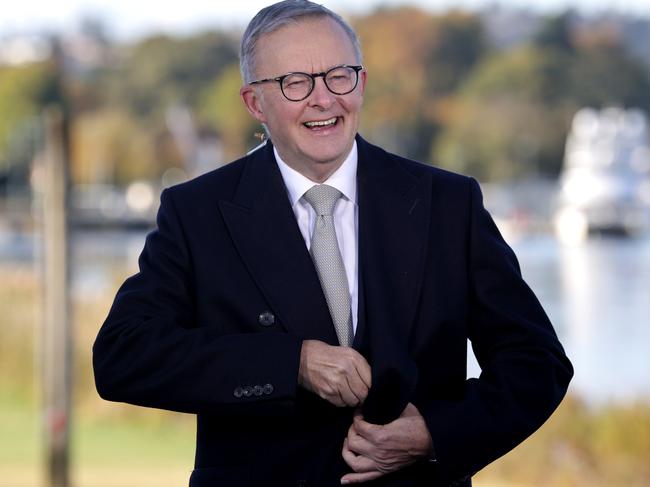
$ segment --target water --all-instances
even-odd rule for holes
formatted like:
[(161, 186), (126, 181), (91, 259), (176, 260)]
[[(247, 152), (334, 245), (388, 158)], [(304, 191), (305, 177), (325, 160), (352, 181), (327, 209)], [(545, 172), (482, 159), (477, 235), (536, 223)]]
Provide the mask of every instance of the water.
[(637, 398), (650, 398), (650, 239), (593, 239), (578, 247), (564, 247), (549, 237), (513, 245), (520, 259), (523, 275), (539, 297), (555, 327), (575, 368), (575, 376), (571, 385), (571, 390), (593, 401), (629, 400)]
[[(578, 247), (565, 247), (549, 236), (522, 239), (512, 244), (519, 258), (523, 275), (544, 306), (575, 368), (575, 376), (570, 387), (572, 391), (593, 403), (650, 399), (650, 239), (594, 239)], [(73, 242), (73, 294), (83, 296), (115, 293), (115, 275), (135, 272), (137, 256), (143, 245), (145, 233), (141, 231), (123, 232), (83, 233), (76, 236)], [(39, 242), (27, 237), (10, 236), (0, 234), (0, 260), (29, 261), (34, 254), (38, 255)], [(478, 366), (470, 356), (470, 375), (478, 375)]]

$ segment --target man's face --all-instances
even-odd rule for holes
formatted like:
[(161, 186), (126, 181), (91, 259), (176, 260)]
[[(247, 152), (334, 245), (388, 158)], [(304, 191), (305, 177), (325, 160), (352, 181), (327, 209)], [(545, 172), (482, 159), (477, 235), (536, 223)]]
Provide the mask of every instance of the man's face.
[[(335, 95), (326, 88), (322, 77), (317, 78), (312, 93), (304, 100), (296, 102), (287, 100), (282, 93), (278, 82), (242, 87), (241, 95), (250, 113), (259, 121), (266, 124), (274, 144), (283, 160), (290, 166), (313, 180), (324, 180), (339, 167), (351, 150), (358, 126), (366, 78), (366, 74), (363, 70), (359, 75), (359, 83), (351, 93), (344, 95)], [(343, 29), (335, 22), (327, 17), (302, 20), (297, 24), (284, 27), (259, 39), (256, 50), (256, 79), (274, 78), (290, 72), (321, 73), (341, 64), (358, 65), (352, 43)], [(309, 126), (311, 122), (327, 122), (335, 122), (324, 126)]]

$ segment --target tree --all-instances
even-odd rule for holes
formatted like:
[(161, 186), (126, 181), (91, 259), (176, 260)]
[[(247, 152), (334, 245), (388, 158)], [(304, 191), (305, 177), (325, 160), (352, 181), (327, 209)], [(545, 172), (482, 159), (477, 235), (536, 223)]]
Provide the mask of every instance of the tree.
[(225, 67), (237, 60), (236, 42), (228, 35), (216, 32), (208, 32), (182, 39), (159, 35), (145, 39), (132, 46), (122, 48), (123, 60), (116, 68), (108, 71), (107, 102), (125, 107), (144, 120), (156, 118), (164, 114), (167, 107), (178, 104), (195, 107), (205, 87), (210, 84), (221, 74)]
[(531, 47), (525, 47), (502, 54), (495, 54), (481, 66), (460, 92), (456, 104), (456, 109), (438, 144), (434, 149), (435, 158), (441, 165), (488, 180), (515, 179), (534, 173), (552, 175), (558, 173), (561, 162), (565, 135), (575, 106), (566, 99), (566, 81), (564, 73), (568, 60), (563, 56), (554, 55), (552, 51)]
[(215, 129), (220, 136), (224, 149), (224, 160), (230, 160), (239, 157), (260, 142), (254, 138), (254, 133), (264, 131), (261, 127), (246, 110), (238, 95), (242, 82), (238, 64), (232, 64), (223, 71), (222, 75), (204, 90), (201, 102), (198, 107), (198, 114), (200, 122)]
[(650, 82), (642, 66), (627, 55), (621, 45), (607, 37), (594, 37), (610, 41), (579, 44), (570, 30), (568, 14), (548, 20), (530, 44), (510, 51), (493, 53), (474, 72), (458, 93), (447, 125), (433, 150), (434, 158), (442, 165), (463, 172), (468, 172), (484, 179), (517, 179), (533, 175), (557, 176), (562, 164), (565, 139), (573, 113), (583, 106), (601, 107), (611, 105), (650, 107)]
[(600, 108), (610, 105), (641, 108), (650, 114), (650, 77), (647, 70), (637, 61), (631, 58), (620, 43), (604, 42), (583, 47), (571, 67), (569, 73), (572, 89), (572, 95), (578, 105)]
[(362, 124), (362, 132), (391, 150), (395, 150), (417, 159), (428, 160), (431, 144), (445, 115), (448, 98), (481, 57), (485, 49), (481, 24), (478, 18), (470, 14), (454, 12), (437, 17), (413, 8), (382, 9), (369, 16), (355, 20), (355, 24), (361, 40), (364, 53), (364, 64), (369, 74)]
[(7, 164), (11, 149), (10, 145), (26, 122), (39, 114), (41, 107), (56, 100), (58, 96), (56, 81), (51, 63), (36, 63), (24, 65), (7, 67), (0, 67), (0, 170)]

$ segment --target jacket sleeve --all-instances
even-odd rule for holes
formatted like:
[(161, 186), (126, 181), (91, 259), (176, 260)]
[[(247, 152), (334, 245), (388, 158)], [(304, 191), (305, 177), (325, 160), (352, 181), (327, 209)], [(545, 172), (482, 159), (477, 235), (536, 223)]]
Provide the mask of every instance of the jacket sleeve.
[(483, 206), (481, 192), (475, 180), (470, 179), (469, 192), (471, 200), (467, 249), (469, 266), (468, 273), (469, 287), (468, 334), (476, 357), (482, 371), (478, 379), (467, 379), (461, 400), (425, 400), (416, 405), (423, 415), (433, 439), (436, 456), (428, 465), (445, 484), (462, 481), (513, 448), (540, 427), (562, 400), (573, 373), (573, 369), (546, 315), (534, 294), (523, 280), (515, 255), (503, 239), (490, 216)]
[(127, 280), (119, 290), (106, 320), (100, 330), (93, 347), (93, 365), (97, 390), (104, 399), (138, 405), (194, 413), (223, 413), (235, 415), (284, 415), (291, 409), (295, 398), (301, 343), (299, 337), (286, 333), (256, 333), (220, 335), (215, 327), (197, 326), (195, 322), (192, 259), (173, 200), (173, 191), (165, 190), (162, 195), (156, 230), (149, 234), (139, 260), (139, 272)]

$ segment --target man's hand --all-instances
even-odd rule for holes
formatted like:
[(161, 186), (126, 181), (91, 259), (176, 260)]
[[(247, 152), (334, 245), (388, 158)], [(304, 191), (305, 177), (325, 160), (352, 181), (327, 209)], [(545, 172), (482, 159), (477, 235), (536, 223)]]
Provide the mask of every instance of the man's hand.
[(409, 403), (398, 419), (385, 425), (375, 425), (364, 421), (360, 413), (356, 413), (353, 424), (349, 428), (348, 435), (344, 442), (342, 453), (344, 459), (354, 472), (343, 476), (341, 480), (342, 484), (360, 483), (372, 480), (405, 467), (430, 454), (432, 450), (432, 440), (423, 418), (415, 406)]
[(361, 405), (365, 399), (371, 386), (371, 369), (364, 357), (351, 347), (331, 346), (321, 341), (313, 340), (305, 340), (302, 345), (299, 372), (299, 384), (333, 404), (340, 407)]

